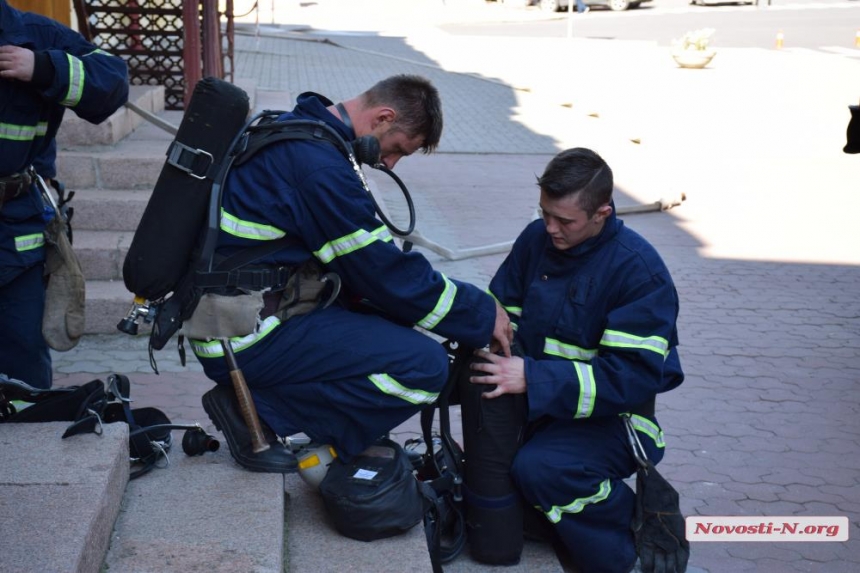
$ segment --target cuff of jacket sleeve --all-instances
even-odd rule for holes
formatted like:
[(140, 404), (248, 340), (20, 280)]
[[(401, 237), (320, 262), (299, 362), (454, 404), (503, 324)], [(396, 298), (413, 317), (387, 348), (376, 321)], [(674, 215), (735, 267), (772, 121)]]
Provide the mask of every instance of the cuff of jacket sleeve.
[(55, 69), (49, 54), (44, 50), (39, 52), (35, 52), (33, 76), (31, 82), (33, 86), (39, 89), (46, 89), (52, 84), (55, 73)]

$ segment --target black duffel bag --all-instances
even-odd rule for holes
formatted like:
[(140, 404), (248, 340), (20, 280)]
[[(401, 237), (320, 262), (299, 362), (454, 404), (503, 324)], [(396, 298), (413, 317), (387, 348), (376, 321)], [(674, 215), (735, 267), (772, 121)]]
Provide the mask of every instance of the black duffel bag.
[(420, 485), (413, 472), (413, 467), (402, 447), (388, 438), (380, 438), (375, 444), (348, 462), (343, 462), (340, 457), (334, 460), (319, 487), (327, 513), (338, 531), (345, 536), (362, 541), (371, 541), (402, 534), (421, 522), (424, 514), (424, 498), (420, 490)]

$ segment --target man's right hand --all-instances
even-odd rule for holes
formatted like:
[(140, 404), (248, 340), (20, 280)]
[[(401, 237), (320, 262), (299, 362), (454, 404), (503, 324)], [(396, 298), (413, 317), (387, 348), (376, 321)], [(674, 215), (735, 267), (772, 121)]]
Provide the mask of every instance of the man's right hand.
[(511, 343), (513, 340), (513, 329), (509, 318), (506, 312), (496, 300), (496, 318), (490, 346), (490, 351), (495, 353), (501, 350), (507, 358), (511, 356)]
[(7, 46), (0, 46), (0, 78), (18, 80), (24, 82), (30, 82), (33, 77), (35, 61), (35, 57), (33, 51), (19, 46), (5, 45)]

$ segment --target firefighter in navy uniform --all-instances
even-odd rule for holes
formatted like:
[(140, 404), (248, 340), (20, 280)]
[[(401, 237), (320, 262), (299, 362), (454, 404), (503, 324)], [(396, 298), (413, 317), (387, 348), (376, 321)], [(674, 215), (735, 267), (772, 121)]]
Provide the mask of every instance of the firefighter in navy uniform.
[(43, 201), (31, 178), (30, 167), (37, 164), (43, 177), (54, 178), (53, 141), (67, 107), (92, 123), (100, 123), (125, 103), (128, 95), (127, 67), (124, 61), (96, 48), (78, 33), (42, 16), (14, 9), (4, 0), (0, 0), (0, 372), (36, 387), (49, 388), (52, 382), (50, 354), (41, 332), (45, 295), (43, 271), (44, 263), (44, 229), (53, 212)]
[(511, 478), (530, 505), (537, 507), (552, 523), (578, 568), (584, 572), (629, 572), (637, 559), (631, 525), (636, 494), (622, 481), (637, 470), (622, 416), (628, 413), (650, 460), (656, 464), (664, 455), (663, 433), (654, 416), (655, 395), (676, 388), (684, 379), (677, 352), (676, 320), (680, 304), (669, 272), (653, 246), (615, 217), (612, 199), (613, 179), (609, 166), (592, 150), (578, 148), (565, 151), (553, 158), (538, 181), (543, 220), (532, 222), (521, 234), (490, 284), (490, 290), (508, 312), (525, 358), (505, 358), (479, 350), (486, 362), (476, 361), (472, 368), (485, 374), (470, 377), (473, 383), (496, 384), (498, 388), (484, 395), (490, 399), (506, 393), (527, 393), (529, 426), (526, 440), (513, 460)]
[[(375, 214), (374, 205), (353, 168), (340, 149), (325, 141), (284, 141), (264, 148), (229, 174), (224, 187), (218, 252), (228, 255), (237, 250), (290, 235), (298, 240), (264, 262), (301, 268), (300, 275), (313, 267), (339, 275), (344, 289), (334, 305), (287, 317), (276, 311), (282, 295), (268, 296), (256, 334), (230, 340), (235, 357), (247, 380), (261, 420), (281, 437), (303, 432), (320, 444), (332, 444), (340, 457), (348, 459), (435, 400), (447, 377), (447, 354), (438, 342), (414, 329), (413, 325), (478, 348), (495, 341), (509, 354), (510, 323), (505, 311), (484, 291), (436, 272), (421, 253), (401, 251)], [(371, 135), (379, 140), (381, 162), (390, 169), (402, 158), (422, 149), (427, 154), (436, 148), (442, 133), (441, 103), (436, 88), (422, 77), (401, 75), (384, 79), (362, 94), (338, 105), (315, 93), (300, 94), (295, 109), (281, 117), (324, 121), (348, 141)], [(237, 411), (220, 341), (190, 341), (207, 375), (219, 384), (202, 398), (205, 409), (224, 433), (236, 461), (250, 470), (280, 472), (296, 469), (276, 442), (259, 456), (250, 451), (250, 442)], [(356, 308), (348, 303), (358, 300), (369, 303)]]

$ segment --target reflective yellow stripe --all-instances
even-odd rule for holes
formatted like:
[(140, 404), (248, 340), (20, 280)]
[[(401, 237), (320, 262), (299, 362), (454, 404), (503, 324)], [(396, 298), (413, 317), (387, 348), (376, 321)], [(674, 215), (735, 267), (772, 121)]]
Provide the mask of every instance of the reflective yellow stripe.
[(455, 284), (447, 278), (444, 274), (440, 273), (444, 281), (445, 286), (435, 307), (431, 312), (417, 323), (420, 327), (430, 330), (435, 327), (445, 317), (452, 307), (457, 292), (457, 288)]
[(658, 426), (643, 416), (633, 414), (630, 418), (633, 426), (635, 430), (643, 433), (650, 437), (658, 448), (665, 448), (664, 433)]
[(85, 78), (84, 66), (79, 58), (66, 53), (69, 65), (69, 87), (65, 98), (59, 104), (69, 107), (74, 107), (79, 103), (83, 93)]
[(0, 139), (16, 141), (30, 141), (38, 137), (44, 136), (47, 132), (48, 125), (47, 122), (40, 122), (35, 126), (28, 126), (5, 123), (0, 123)]
[[(508, 306), (502, 305), (503, 308), (510, 314), (520, 317), (522, 314), (522, 307), (512, 306)], [(487, 288), (487, 293), (490, 294), (501, 306), (501, 303), (495, 295)]]
[[(234, 352), (239, 352), (247, 348), (260, 341), (277, 327), (281, 322), (277, 317), (271, 316), (260, 323), (256, 332), (242, 337), (236, 337), (228, 339)], [(194, 354), (203, 358), (210, 358), (223, 357), (224, 353), (220, 340), (209, 341), (195, 340), (190, 340), (189, 343)]]
[(574, 360), (588, 361), (597, 355), (597, 350), (589, 349), (584, 349), (575, 345), (567, 344), (555, 339), (549, 338), (545, 338), (545, 345), (543, 350), (545, 354), (557, 356), (567, 359)]
[(601, 345), (619, 348), (629, 348), (647, 350), (657, 353), (665, 358), (668, 353), (668, 341), (660, 336), (640, 337), (619, 331), (605, 330), (601, 340)]
[(574, 360), (573, 364), (576, 371), (580, 387), (580, 392), (577, 409), (573, 418), (587, 418), (592, 414), (596, 398), (596, 385), (591, 364)]
[(324, 264), (331, 262), (334, 258), (348, 254), (358, 250), (376, 241), (391, 242), (392, 238), (386, 227), (384, 225), (371, 232), (361, 229), (350, 234), (325, 244), (313, 254)]
[(275, 240), (283, 237), (287, 234), (278, 228), (268, 225), (242, 220), (235, 216), (228, 213), (222, 207), (220, 226), (221, 230), (231, 235), (242, 238), (254, 240)]
[(94, 55), (102, 55), (110, 57), (115, 57), (110, 53), (101, 49), (96, 49), (84, 55), (83, 57), (86, 57)]
[(35, 234), (25, 235), (15, 237), (15, 243), (16, 251), (21, 252), (27, 251), (43, 247), (45, 242), (43, 233), (39, 233)]
[(607, 499), (611, 492), (611, 484), (609, 478), (600, 483), (598, 492), (591, 496), (577, 499), (567, 505), (561, 507), (557, 506), (553, 506), (550, 510), (545, 512), (548, 519), (553, 523), (558, 523), (561, 519), (564, 513), (579, 513), (588, 505), (598, 503)]
[(432, 393), (421, 390), (407, 388), (388, 375), (386, 374), (373, 374), (368, 377), (377, 388), (384, 393), (401, 399), (412, 404), (429, 404), (434, 402), (438, 397), (438, 393)]

